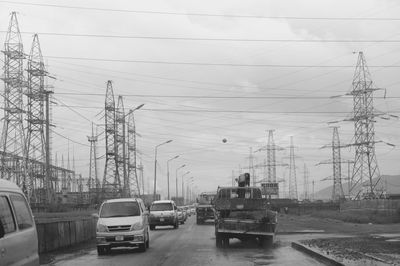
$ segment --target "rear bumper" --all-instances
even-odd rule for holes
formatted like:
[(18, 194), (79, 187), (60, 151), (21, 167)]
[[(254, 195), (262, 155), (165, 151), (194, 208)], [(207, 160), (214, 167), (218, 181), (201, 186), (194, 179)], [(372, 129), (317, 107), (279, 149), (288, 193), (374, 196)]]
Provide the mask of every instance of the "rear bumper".
[(174, 217), (150, 217), (149, 220), (149, 225), (175, 225), (176, 221)]

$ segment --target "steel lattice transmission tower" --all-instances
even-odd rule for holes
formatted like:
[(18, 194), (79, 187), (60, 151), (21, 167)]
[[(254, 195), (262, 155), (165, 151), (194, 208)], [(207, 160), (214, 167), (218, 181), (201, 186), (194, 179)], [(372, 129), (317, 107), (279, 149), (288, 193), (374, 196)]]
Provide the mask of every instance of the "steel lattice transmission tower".
[(289, 150), (290, 148), (290, 152), (289, 175), (289, 198), (292, 199), (298, 199), (297, 184), (296, 171), (295, 158), (293, 140), (293, 136), (291, 136), (290, 139), (290, 145)]
[(344, 198), (344, 193), (342, 185), (342, 173), (341, 164), (342, 162), (341, 157), (341, 153), (340, 148), (341, 150), (340, 140), (338, 131), (338, 127), (334, 127), (333, 129), (332, 146), (332, 156), (333, 178), (332, 199), (333, 200), (339, 200), (343, 198)]
[(1, 178), (11, 180), (21, 187), (27, 193), (28, 180), (25, 180), (25, 161), (26, 155), (25, 138), (23, 120), (24, 107), (23, 102), (23, 90), (26, 84), (24, 80), (23, 62), (25, 58), (22, 41), (17, 19), (15, 12), (12, 12), (9, 26), (4, 45), (4, 57), (5, 55), (4, 75), (3, 79), (5, 84), (4, 99), (4, 120), (1, 138)]
[(46, 123), (47, 123), (45, 114), (47, 94), (48, 93), (45, 89), (45, 79), (48, 74), (46, 71), (43, 59), (38, 36), (35, 33), (28, 62), (28, 91), (26, 95), (28, 100), (27, 121), (26, 151), (27, 157), (27, 172), (29, 177), (29, 181), (28, 192), (34, 202), (39, 202), (44, 203), (49, 200), (46, 194), (49, 190), (52, 190), (51, 183), (51, 175), (46, 173), (46, 163), (48, 158), (47, 153), (50, 152), (47, 148), (46, 143)]
[(97, 163), (97, 144), (98, 138), (97, 133), (95, 136), (94, 134), (93, 123), (92, 126), (92, 135), (87, 137), (89, 142), (90, 142), (90, 158), (89, 173), (89, 177), (87, 185), (88, 185), (89, 197), (89, 201), (91, 204), (94, 200), (98, 204), (99, 198), (100, 183), (98, 178)]
[(133, 196), (140, 196), (140, 188), (137, 171), (137, 159), (136, 136), (136, 130), (135, 121), (134, 117), (133, 110), (129, 110), (128, 121), (128, 180), (129, 178), (131, 192)]
[[(352, 175), (352, 185), (350, 193), (352, 195), (356, 198), (374, 198), (379, 197), (375, 188), (380, 179), (380, 175), (375, 152), (375, 137), (374, 122), (375, 116), (373, 102), (373, 92), (378, 89), (374, 87), (363, 53), (359, 52), (357, 64), (352, 83), (353, 89), (349, 94), (353, 96), (353, 117), (349, 120), (354, 121), (355, 133), (354, 137), (355, 155), (354, 165)], [(359, 188), (361, 184), (361, 190)]]
[(123, 97), (119, 95), (118, 99), (118, 103), (116, 113), (116, 129), (117, 159), (117, 163), (118, 171), (120, 175), (120, 179), (122, 176), (123, 188), (122, 192), (124, 197), (130, 197), (130, 184), (127, 173), (127, 154), (126, 147), (127, 149), (126, 136), (126, 126), (125, 111), (123, 101)]
[(103, 180), (102, 185), (102, 198), (117, 197), (121, 197), (121, 183), (119, 173), (117, 158), (118, 154), (117, 151), (116, 134), (117, 136), (116, 125), (116, 112), (114, 96), (112, 82), (108, 80), (107, 85), (105, 104), (105, 130), (106, 152), (106, 156), (104, 172)]

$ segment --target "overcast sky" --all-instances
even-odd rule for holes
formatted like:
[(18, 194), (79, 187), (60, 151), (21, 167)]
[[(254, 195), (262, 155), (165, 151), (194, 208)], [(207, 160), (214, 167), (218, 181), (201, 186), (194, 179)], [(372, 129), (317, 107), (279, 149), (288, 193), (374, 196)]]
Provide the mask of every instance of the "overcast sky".
[[(69, 145), (71, 156), (74, 149), (77, 171), (87, 178), (89, 166), (89, 145), (87, 138), (91, 131), (91, 123), (104, 124), (102, 113), (107, 80), (113, 80), (114, 95), (124, 95), (124, 104), (126, 109), (145, 104), (142, 109), (135, 111), (140, 159), (143, 163), (146, 181), (146, 193), (153, 183), (154, 171), (154, 147), (170, 138), (174, 141), (158, 148), (158, 191), (166, 195), (166, 161), (178, 154), (180, 158), (170, 162), (172, 192), (174, 196), (175, 169), (181, 165), (186, 164), (179, 172), (179, 183), (184, 172), (191, 171), (184, 178), (194, 177), (198, 191), (216, 190), (217, 185), (230, 185), (232, 173), (238, 175), (240, 165), (246, 171), (250, 146), (255, 150), (266, 145), (268, 130), (273, 129), (276, 144), (286, 149), (277, 153), (277, 162), (288, 162), (290, 135), (294, 138), (299, 196), (303, 190), (303, 166), (307, 165), (316, 190), (330, 185), (333, 181), (319, 181), (332, 175), (332, 165), (315, 165), (331, 158), (332, 150), (319, 148), (332, 142), (332, 130), (327, 123), (351, 118), (352, 99), (348, 97), (330, 97), (350, 93), (358, 51), (363, 51), (376, 87), (386, 89), (386, 100), (384, 89), (376, 92), (375, 107), (380, 111), (399, 115), (400, 53), (400, 2), (387, 0), (311, 0), (299, 1), (279, 0), (217, 1), (213, 0), (139, 1), (60, 1), (0, 1), (0, 43), (4, 42), (11, 12), (17, 12), (25, 53), (29, 53), (33, 32), (39, 33), (41, 47), (49, 72), (58, 79), (49, 82), (54, 86), (55, 105), (53, 111), (54, 131), (71, 139), (70, 141), (53, 134), (53, 153), (66, 158)], [(375, 145), (381, 174), (399, 174), (399, 119), (384, 120), (377, 118), (375, 139), (395, 144), (394, 148), (382, 143)], [(350, 122), (339, 122), (342, 144), (353, 143), (354, 125)], [(279, 179), (288, 178), (288, 169), (279, 166), (277, 172)], [(98, 156), (104, 158), (104, 133), (98, 144)], [(342, 149), (342, 156), (346, 159), (354, 158), (354, 149)], [(261, 164), (266, 156), (265, 152), (257, 152), (254, 164)], [(104, 159), (99, 161), (99, 178), (103, 179)], [(258, 169), (256, 179), (262, 179), (263, 169)]]

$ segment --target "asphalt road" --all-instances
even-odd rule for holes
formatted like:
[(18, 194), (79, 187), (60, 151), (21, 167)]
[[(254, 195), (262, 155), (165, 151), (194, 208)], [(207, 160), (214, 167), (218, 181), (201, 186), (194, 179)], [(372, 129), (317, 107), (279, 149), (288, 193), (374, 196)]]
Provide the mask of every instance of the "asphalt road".
[(321, 265), (319, 262), (295, 250), (290, 247), (291, 236), (287, 235), (283, 236), (278, 236), (276, 243), (272, 248), (259, 248), (256, 242), (242, 242), (238, 240), (231, 240), (230, 246), (226, 248), (216, 248), (215, 244), (214, 229), (213, 224), (200, 225), (196, 225), (194, 215), (188, 219), (184, 225), (180, 225), (179, 229), (175, 230), (171, 227), (159, 227), (154, 231), (150, 231), (150, 248), (144, 253), (138, 252), (136, 248), (126, 249), (113, 249), (109, 255), (98, 256), (95, 246), (92, 245), (83, 250), (67, 253), (59, 254), (55, 256), (53, 261), (47, 265), (67, 266), (92, 265), (133, 265), (137, 266), (142, 265), (148, 265), (155, 266), (159, 265), (168, 266), (187, 265), (191, 266), (216, 265), (238, 266), (251, 265), (294, 265), (298, 266)]

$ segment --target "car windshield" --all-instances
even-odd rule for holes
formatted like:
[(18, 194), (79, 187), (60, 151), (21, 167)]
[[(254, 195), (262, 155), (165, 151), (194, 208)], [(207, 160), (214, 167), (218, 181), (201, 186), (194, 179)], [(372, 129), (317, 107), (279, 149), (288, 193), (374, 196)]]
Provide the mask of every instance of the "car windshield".
[(109, 202), (111, 203), (106, 203), (102, 206), (100, 214), (100, 218), (121, 217), (135, 216), (139, 216), (140, 214), (139, 206), (137, 202)]
[(171, 203), (158, 203), (151, 205), (151, 206), (150, 210), (153, 211), (168, 211), (173, 209)]

